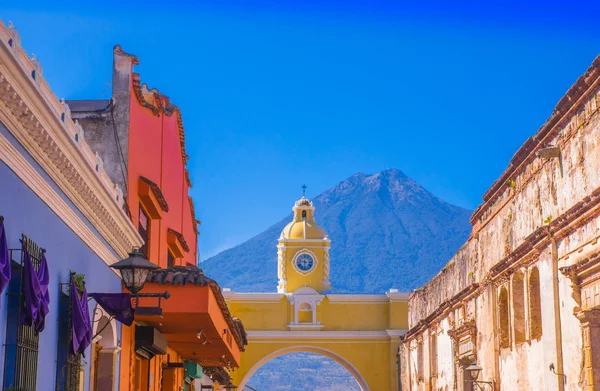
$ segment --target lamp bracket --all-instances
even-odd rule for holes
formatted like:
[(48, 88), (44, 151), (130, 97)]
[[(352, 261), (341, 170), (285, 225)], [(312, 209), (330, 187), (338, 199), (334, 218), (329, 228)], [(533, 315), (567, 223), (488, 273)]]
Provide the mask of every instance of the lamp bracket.
[[(134, 299), (134, 303), (133, 307), (137, 315), (144, 316), (158, 316), (162, 317), (163, 312), (161, 306), (161, 300), (163, 299), (168, 300), (172, 295), (167, 291), (161, 293), (137, 293), (129, 295)], [(139, 298), (158, 298), (158, 305), (154, 307), (150, 306), (139, 306)]]

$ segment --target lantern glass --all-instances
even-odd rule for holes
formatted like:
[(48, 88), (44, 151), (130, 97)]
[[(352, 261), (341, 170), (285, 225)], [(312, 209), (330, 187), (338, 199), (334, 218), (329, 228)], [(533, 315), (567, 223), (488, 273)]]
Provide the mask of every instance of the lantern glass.
[(128, 290), (134, 294), (137, 294), (143, 287), (150, 272), (153, 270), (159, 269), (159, 266), (148, 261), (140, 251), (138, 248), (134, 248), (128, 257), (112, 265), (110, 267), (120, 272), (123, 283)]
[(123, 282), (125, 286), (128, 290), (133, 291), (134, 285), (134, 270), (125, 268), (120, 270), (121, 275)]
[(471, 365), (466, 368), (466, 372), (467, 370), (470, 374), (473, 380), (477, 380), (478, 377), (482, 369), (482, 367), (476, 364), (478, 363), (474, 362)]
[(149, 269), (134, 269), (133, 272), (134, 276), (134, 280), (133, 287), (136, 292), (142, 289), (146, 281), (146, 279), (150, 271)]

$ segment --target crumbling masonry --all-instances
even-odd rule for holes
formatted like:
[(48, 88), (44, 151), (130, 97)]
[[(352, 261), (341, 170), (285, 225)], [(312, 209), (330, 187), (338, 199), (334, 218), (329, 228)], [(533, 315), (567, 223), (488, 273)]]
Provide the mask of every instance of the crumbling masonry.
[(409, 328), (399, 349), (403, 391), (440, 390), (473, 390), (473, 380), (467, 367), (476, 362), (483, 369), (476, 381), (487, 381), (486, 389), (505, 390), (600, 390), (600, 222), (600, 56), (560, 101), (549, 119), (515, 154), (506, 170), (483, 196), (483, 201), (471, 218), (473, 229), (470, 238), (444, 268), (428, 283), (412, 293), (409, 299)]

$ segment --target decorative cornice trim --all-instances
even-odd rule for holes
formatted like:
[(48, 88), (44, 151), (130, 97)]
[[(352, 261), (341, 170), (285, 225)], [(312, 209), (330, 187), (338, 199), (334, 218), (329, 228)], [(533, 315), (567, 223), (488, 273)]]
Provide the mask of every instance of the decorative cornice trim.
[(424, 330), (429, 327), (430, 324), (437, 321), (442, 317), (446, 315), (449, 311), (453, 309), (455, 305), (471, 296), (477, 292), (479, 288), (479, 284), (473, 283), (459, 292), (459, 293), (450, 299), (442, 303), (438, 308), (425, 318), (420, 320), (415, 326), (410, 329), (403, 338), (403, 342), (408, 342)]
[(158, 201), (162, 210), (166, 212), (170, 211), (169, 210), (169, 207), (167, 202), (159, 186), (154, 182), (142, 176), (139, 176), (140, 180), (146, 183), (151, 189)]
[(28, 73), (31, 69), (37, 69), (23, 50), (9, 47), (6, 43), (11, 34), (0, 21), (0, 119), (20, 143), (106, 240), (119, 256), (126, 256), (132, 247), (141, 245), (142, 240), (119, 204), (123, 202), (122, 195), (112, 183), (102, 168), (102, 162), (91, 150), (84, 140), (74, 141), (78, 131), (68, 115), (68, 108), (63, 106), (52, 92), (39, 71), (34, 81)]
[(199, 233), (198, 225), (200, 225), (201, 221), (196, 218), (194, 203), (192, 197), (188, 196), (188, 200), (190, 207), (190, 211), (192, 219), (192, 224), (195, 234), (198, 235)]
[(331, 304), (387, 304), (391, 301), (388, 296), (384, 294), (327, 294), (326, 296)]
[(36, 170), (2, 134), (0, 134), (0, 159), (67, 225), (94, 253), (108, 265), (110, 265), (118, 261), (114, 255), (69, 206), (63, 199), (44, 179)]
[(225, 288), (222, 293), (226, 300), (233, 302), (280, 302), (283, 297), (287, 297), (284, 293), (258, 293), (238, 292), (234, 292)]
[(160, 111), (158, 107), (146, 101), (145, 97), (143, 95), (142, 89), (140, 81), (140, 75), (136, 73), (132, 73), (132, 85), (133, 89), (136, 99), (140, 105), (151, 110), (154, 116), (160, 116)]
[(406, 334), (407, 330), (388, 329), (387, 328), (386, 332), (390, 338), (400, 338)]
[[(156, 89), (150, 90), (145, 84), (141, 86), (140, 75), (136, 73), (132, 73), (132, 88), (137, 101), (140, 105), (152, 111), (154, 116), (158, 116), (164, 114), (170, 117), (175, 115), (178, 129), (181, 154), (184, 168), (186, 167), (189, 157), (186, 151), (185, 132), (181, 111), (178, 107), (170, 102), (169, 98), (159, 93)], [(198, 226), (199, 222), (196, 217), (192, 198), (189, 197), (192, 221), (193, 228), (196, 234), (199, 234)], [(151, 92), (153, 96), (153, 103), (148, 102), (145, 98), (143, 94), (142, 88), (146, 89), (149, 93)], [(185, 168), (185, 177), (189, 188), (193, 187), (189, 176), (189, 172)], [(132, 56), (135, 60), (134, 64), (139, 64), (137, 57)]]
[[(582, 200), (574, 205), (547, 225), (541, 226), (524, 239), (519, 246), (489, 269), (488, 273), (481, 280), (478, 290), (485, 289), (489, 284), (498, 283), (509, 276), (515, 269), (525, 266), (534, 262), (540, 251), (550, 244), (551, 239), (558, 240), (567, 236), (574, 230), (588, 223), (588, 217), (597, 214), (600, 209), (600, 187)], [(428, 286), (435, 283), (436, 276), (422, 287), (411, 293), (411, 297), (420, 292)], [(468, 287), (467, 287), (444, 303), (455, 302)], [(425, 318), (421, 322), (437, 314), (439, 309), (443, 307), (444, 302), (438, 308)], [(574, 269), (564, 270), (563, 274), (570, 272)], [(409, 335), (413, 332), (411, 328)]]
[(410, 294), (410, 292), (404, 292), (390, 290), (390, 291), (386, 292), (386, 296), (389, 298), (390, 302), (407, 302), (409, 298)]
[[(327, 238), (321, 239), (296, 239), (280, 238), (279, 241), (279, 246), (285, 245), (287, 243), (326, 243), (328, 246), (331, 242), (331, 240)], [(304, 247), (302, 246), (285, 246), (288, 247)], [(318, 247), (322, 247), (324, 246), (320, 246)]]
[(180, 243), (183, 249), (187, 252), (191, 251), (183, 235), (180, 233), (170, 228), (168, 228), (168, 233), (170, 233), (175, 236)]
[(381, 339), (388, 340), (395, 337), (389, 333), (393, 330), (378, 331), (374, 330), (356, 331), (329, 331), (325, 330), (317, 331), (288, 331), (266, 330), (247, 330), (249, 342), (257, 342), (261, 340), (284, 340), (288, 339), (301, 340), (366, 340)]

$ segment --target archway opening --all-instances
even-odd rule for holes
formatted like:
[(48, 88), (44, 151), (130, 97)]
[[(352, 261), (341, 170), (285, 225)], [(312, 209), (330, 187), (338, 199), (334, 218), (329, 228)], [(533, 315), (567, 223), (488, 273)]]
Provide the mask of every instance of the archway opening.
[(98, 333), (91, 346), (92, 350), (91, 364), (92, 366), (90, 373), (90, 390), (99, 391), (109, 391), (114, 389), (117, 359), (116, 355), (119, 350), (117, 347), (117, 338), (115, 321), (102, 311), (98, 306), (94, 313), (96, 317), (93, 329), (94, 335)]
[(295, 390), (318, 391), (370, 391), (365, 380), (352, 364), (342, 357), (331, 351), (323, 348), (306, 346), (285, 348), (267, 355), (253, 366), (244, 377), (240, 384), (239, 390), (252, 391), (288, 391)]

